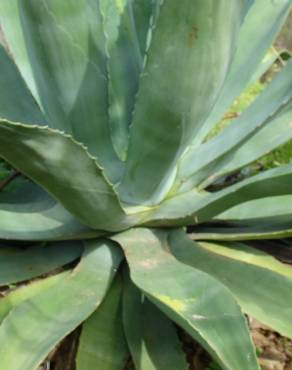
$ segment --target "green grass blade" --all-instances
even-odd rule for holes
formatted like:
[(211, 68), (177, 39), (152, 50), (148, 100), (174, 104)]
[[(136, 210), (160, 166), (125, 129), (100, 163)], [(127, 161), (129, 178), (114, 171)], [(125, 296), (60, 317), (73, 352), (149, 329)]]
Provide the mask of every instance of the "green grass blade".
[(284, 336), (292, 337), (292, 310), (291, 306), (292, 294), (292, 271), (290, 267), (282, 263), (265, 253), (243, 244), (231, 244), (196, 243), (187, 238), (183, 232), (175, 232), (171, 234), (170, 243), (172, 253), (182, 262), (201, 270), (211, 275), (227, 286), (236, 298), (245, 312), (279, 332)]
[(54, 287), (28, 300), (11, 310), (0, 326), (0, 368), (7, 370), (35, 370), (59, 341), (72, 331), (94, 312), (104, 298), (117, 269), (122, 257), (118, 249), (109, 242), (91, 242), (87, 244), (81, 261), (69, 277)]
[(207, 274), (183, 264), (176, 259), (169, 251), (167, 244), (167, 234), (163, 232), (155, 232), (148, 229), (135, 229), (116, 236), (115, 240), (119, 242), (123, 248), (130, 267), (131, 278), (136, 285), (166, 314), (174, 321), (200, 342), (221, 365), (227, 370), (247, 370), (259, 369), (245, 319), (238, 305), (229, 291), (218, 281)]
[(82, 328), (82, 333), (80, 338), (78, 351), (76, 360), (77, 370), (120, 370), (125, 367), (129, 354), (127, 344), (124, 335), (122, 319), (122, 284), (121, 279), (117, 277), (100, 307), (87, 319)]

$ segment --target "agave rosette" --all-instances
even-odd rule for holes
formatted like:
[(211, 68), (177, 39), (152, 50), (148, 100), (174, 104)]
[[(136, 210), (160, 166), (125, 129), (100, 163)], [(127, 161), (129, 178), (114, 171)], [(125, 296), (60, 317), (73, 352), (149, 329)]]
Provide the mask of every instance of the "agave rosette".
[[(249, 314), (283, 334), (292, 337), (292, 271), (284, 264), (253, 246), (248, 240), (279, 240), (291, 237), (292, 166), (288, 165), (266, 171), (216, 191), (209, 189), (218, 180), (241, 169), (292, 138), (292, 61), (288, 63), (244, 113), (213, 139), (205, 139), (242, 91), (267, 68), (264, 58), (291, 7), (292, 0), (162, 0), (152, 1), (146, 0), (0, 0), (0, 20), (10, 51), (0, 50), (0, 156), (26, 177), (18, 178), (0, 193), (0, 284), (5, 287), (33, 279), (30, 283), (11, 290), (0, 301), (0, 368), (7, 370), (35, 370), (62, 339), (83, 323), (76, 359), (76, 370), (122, 370), (130, 353), (137, 370), (186, 370), (188, 366), (173, 323), (179, 325), (202, 345), (225, 370), (259, 370), (245, 315)], [(191, 237), (186, 231), (187, 225), (194, 227)], [(25, 241), (25, 248), (19, 248), (20, 241)]]

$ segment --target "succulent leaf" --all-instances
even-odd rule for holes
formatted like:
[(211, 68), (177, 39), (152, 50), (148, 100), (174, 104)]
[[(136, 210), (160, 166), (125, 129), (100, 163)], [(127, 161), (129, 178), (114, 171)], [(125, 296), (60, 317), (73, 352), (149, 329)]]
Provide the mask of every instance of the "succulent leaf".
[[(59, 284), (29, 299), (12, 309), (0, 325), (0, 367), (9, 370), (36, 370), (41, 363), (58, 342), (71, 332), (94, 312), (104, 298), (121, 260), (121, 255), (118, 249), (109, 242), (97, 242), (87, 242), (85, 250), (80, 262), (70, 275)], [(24, 344), (24, 339), (29, 331), (30, 335)]]
[(128, 347), (124, 335), (122, 317), (122, 280), (117, 276), (109, 291), (100, 306), (85, 322), (82, 328), (76, 360), (77, 370), (99, 369), (108, 370), (120, 370), (124, 368), (128, 359), (129, 355)]
[(192, 241), (181, 231), (177, 232), (172, 232), (170, 238), (170, 250), (178, 259), (184, 263), (209, 274), (220, 281), (229, 288), (238, 301), (244, 311), (253, 317), (271, 327), (286, 336), (292, 338), (292, 311), (290, 303), (292, 298), (292, 272), (291, 268), (278, 261), (273, 257), (265, 253), (244, 244), (224, 243), (217, 244), (205, 242), (196, 243)]
[[(174, 178), (177, 158), (183, 153), (194, 137), (194, 131), (201, 125), (213, 106), (228, 71), (241, 21), (243, 9), (242, 4), (228, 0), (221, 1), (215, 5), (213, 0), (180, 1), (166, 0), (161, 5), (159, 14), (152, 36), (141, 80), (133, 117), (128, 156), (125, 173), (120, 188), (121, 197), (130, 203), (149, 204), (154, 204), (162, 200), (169, 190)], [(174, 19), (176, 29), (173, 33)], [(205, 21), (208, 16), (209, 22)]]
[(167, 241), (167, 233), (162, 231), (156, 232), (146, 229), (133, 229), (113, 238), (120, 243), (124, 250), (130, 269), (131, 279), (157, 307), (195, 338), (221, 363), (224, 369), (233, 370), (259, 370), (245, 319), (238, 305), (229, 291), (220, 282), (209, 275), (179, 262), (170, 252)]
[(146, 298), (132, 282), (129, 277), (128, 270), (124, 275), (123, 315), (126, 338), (132, 355), (133, 361), (137, 370), (178, 370), (187, 370), (188, 367), (185, 356), (182, 350), (182, 345), (179, 340), (177, 333), (173, 324), (157, 307)]

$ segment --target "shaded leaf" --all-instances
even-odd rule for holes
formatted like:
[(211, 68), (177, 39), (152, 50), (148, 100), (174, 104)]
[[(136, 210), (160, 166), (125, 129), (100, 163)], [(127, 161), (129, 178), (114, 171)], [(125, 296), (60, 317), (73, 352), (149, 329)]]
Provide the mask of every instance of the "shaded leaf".
[(81, 144), (77, 142), (71, 137), (56, 130), (34, 126), (23, 125), (6, 121), (0, 121), (0, 156), (16, 168), (39, 184), (60, 201), (62, 205), (86, 225), (99, 230), (120, 230), (124, 228), (125, 214), (112, 187), (105, 177), (102, 170), (94, 159)]
[(59, 341), (72, 331), (94, 312), (103, 299), (114, 276), (121, 259), (121, 255), (116, 247), (112, 246), (110, 242), (97, 242), (87, 242), (81, 261), (68, 278), (61, 283), (13, 308), (0, 325), (0, 367), (7, 370), (36, 370), (38, 366)]
[(83, 251), (82, 244), (79, 242), (58, 242), (51, 244), (45, 244), (22, 248), (14, 248), (10, 246), (5, 248), (2, 243), (0, 247), (0, 285), (5, 285), (31, 279), (38, 276), (48, 273), (73, 261), (80, 257)]
[(152, 2), (148, 0), (123, 0), (119, 2), (100, 1), (102, 12), (108, 52), (109, 57), (108, 62), (109, 88), (110, 107), (109, 108), (111, 131), (114, 146), (121, 159), (125, 161), (128, 146), (129, 134), (129, 128), (132, 118), (132, 113), (134, 108), (135, 98), (138, 90), (140, 73), (142, 72), (144, 56), (146, 47), (146, 39), (150, 23), (150, 17), (152, 13)]
[(6, 119), (15, 121), (42, 125), (46, 122), (44, 117), (23, 80), (18, 70), (4, 48), (0, 45), (0, 84), (1, 88), (0, 103), (0, 117)]
[(168, 318), (144, 296), (140, 292), (131, 281), (127, 273), (125, 275), (123, 307), (123, 312), (125, 332), (136, 370), (187, 370), (188, 366), (186, 361), (184, 352), (182, 350), (182, 344), (179, 340), (174, 326)]
[(2, 0), (0, 6), (0, 15), (1, 23), (14, 58), (27, 84), (40, 105), (51, 127), (56, 128), (74, 136), (78, 140), (85, 144), (91, 154), (98, 157), (99, 162), (113, 182), (117, 181), (121, 170), (121, 166), (112, 146), (110, 132), (108, 124), (105, 41), (101, 24), (101, 16), (97, 0), (67, 0), (65, 4), (57, 0), (29, 0), (25, 1), (11, 0)]
[(124, 368), (128, 357), (128, 349), (123, 330), (122, 317), (122, 284), (121, 279), (117, 277), (104, 300), (100, 306), (83, 324), (76, 361), (77, 366), (77, 370), (120, 370)]
[(45, 191), (35, 184), (20, 178), (12, 183), (10, 186), (0, 193), (0, 239), (41, 241), (45, 240), (76, 239), (91, 238), (99, 236), (101, 233), (90, 229), (79, 222), (58, 202)]

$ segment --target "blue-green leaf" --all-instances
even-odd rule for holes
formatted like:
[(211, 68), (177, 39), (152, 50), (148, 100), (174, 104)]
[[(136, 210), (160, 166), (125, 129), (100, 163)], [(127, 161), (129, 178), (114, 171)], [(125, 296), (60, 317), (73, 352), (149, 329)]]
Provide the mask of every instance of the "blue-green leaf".
[(286, 336), (292, 337), (292, 311), (290, 302), (292, 298), (292, 269), (274, 258), (263, 252), (243, 244), (232, 244), (196, 243), (192, 241), (181, 231), (171, 233), (170, 244), (170, 249), (178, 259), (184, 263), (209, 274), (213, 276), (227, 286), (234, 295), (242, 307), (245, 312), (279, 332)]
[(0, 325), (0, 368), (7, 370), (36, 370), (40, 364), (57, 343), (72, 331), (94, 312), (104, 298), (118, 267), (122, 257), (120, 251), (109, 242), (97, 242), (86, 243), (85, 251), (80, 262), (70, 275), (59, 284), (29, 299), (12, 309)]
[(173, 323), (148, 300), (131, 281), (127, 272), (124, 276), (123, 312), (125, 332), (136, 370), (188, 370), (188, 365), (183, 350)]
[(131, 279), (147, 296), (162, 311), (202, 344), (217, 361), (227, 370), (259, 370), (254, 351), (245, 319), (237, 303), (230, 292), (218, 281), (207, 274), (185, 265), (177, 260), (170, 252), (167, 240), (167, 233), (162, 231), (158, 232), (147, 229), (133, 229), (122, 234), (117, 235), (113, 238), (120, 243), (123, 248), (130, 267)]
[(0, 20), (15, 61), (31, 91), (40, 105), (49, 123), (50, 127), (65, 131), (87, 146), (90, 153), (98, 158), (100, 165), (104, 167), (113, 182), (117, 181), (120, 174), (121, 166), (113, 148), (108, 122), (108, 110), (106, 61), (105, 44), (98, 1), (94, 0), (68, 0), (64, 2), (57, 0), (28, 0), (24, 1), (12, 0), (2, 0), (0, 4)]
[(121, 230), (126, 227), (128, 220), (120, 204), (117, 196), (95, 159), (89, 154), (84, 146), (76, 141), (70, 136), (59, 131), (37, 126), (23, 125), (6, 121), (0, 121), (0, 156), (44, 188), (58, 200), (69, 211), (86, 225), (99, 230)]
[(21, 121), (25, 123), (38, 124), (45, 124), (45, 119), (36, 102), (33, 98), (14, 63), (2, 46), (0, 46), (0, 86), (1, 90), (0, 101), (0, 117), (6, 119), (16, 121)]
[(5, 248), (5, 244), (0, 246), (0, 285), (6, 285), (22, 281), (31, 279), (50, 272), (71, 262), (79, 258), (83, 251), (82, 244), (79, 242), (58, 242), (51, 244), (46, 244), (22, 248), (15, 248), (11, 246)]
[(76, 360), (77, 370), (119, 370), (124, 369), (126, 363), (129, 355), (127, 344), (124, 335), (122, 319), (122, 284), (121, 279), (117, 277), (104, 300), (98, 309), (87, 319), (83, 325)]
[(244, 10), (243, 3), (226, 0), (219, 1), (207, 0), (164, 0), (159, 9), (159, 14), (154, 28), (143, 71), (133, 117), (128, 156), (125, 174), (120, 189), (121, 198), (130, 203), (138, 203), (153, 204), (161, 200), (167, 193), (174, 178), (176, 163), (178, 158), (190, 143), (196, 129), (204, 120), (210, 111), (217, 97), (228, 70), (233, 53), (234, 46)]

